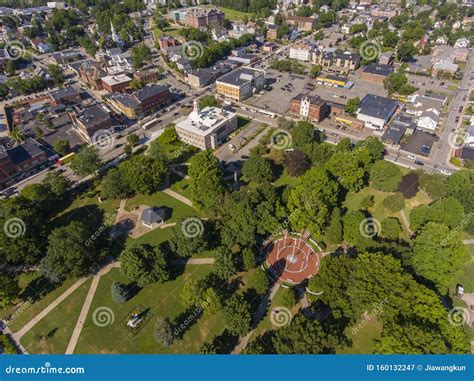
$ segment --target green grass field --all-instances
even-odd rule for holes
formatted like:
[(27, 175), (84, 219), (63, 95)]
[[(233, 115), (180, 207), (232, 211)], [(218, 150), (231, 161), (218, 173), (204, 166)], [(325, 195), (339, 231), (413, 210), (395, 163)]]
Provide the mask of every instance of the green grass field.
[(125, 210), (130, 211), (137, 206), (144, 205), (162, 207), (169, 208), (170, 214), (171, 217), (166, 221), (167, 223), (175, 222), (180, 218), (184, 216), (192, 215), (196, 215), (197, 213), (193, 208), (179, 201), (174, 198), (163, 192), (157, 192), (150, 195), (139, 195), (127, 200)]
[(81, 310), (92, 281), (91, 278), (83, 284), (72, 294), (55, 308), (29, 331), (21, 338), (21, 343), (29, 353), (54, 354), (61, 354), (65, 352)]
[(235, 10), (222, 7), (216, 7), (219, 9), (223, 12), (225, 13), (225, 18), (231, 20), (229, 21), (243, 20), (246, 15), (249, 19), (253, 14), (251, 13), (243, 12)]
[[(208, 319), (200, 318), (189, 323), (185, 329), (183, 334), (172, 346), (167, 348), (156, 342), (153, 335), (156, 316), (166, 317), (175, 324), (183, 321), (191, 315), (193, 311), (187, 311), (180, 298), (180, 293), (185, 282), (190, 278), (199, 279), (211, 271), (212, 266), (196, 266), (188, 265), (182, 275), (177, 274), (174, 279), (163, 284), (153, 284), (141, 290), (129, 300), (122, 304), (114, 303), (111, 298), (110, 289), (112, 282), (117, 281), (124, 283), (130, 282), (121, 274), (119, 269), (114, 269), (102, 277), (93, 301), (76, 349), (75, 353), (169, 353), (197, 353), (203, 342), (208, 341), (223, 331), (224, 325), (220, 312)], [(134, 337), (123, 324), (136, 306), (141, 306), (146, 309), (148, 317), (144, 326)], [(92, 316), (97, 308), (109, 308), (113, 317), (113, 322), (109, 325), (102, 327), (95, 325)]]
[[(19, 313), (15, 315), (15, 319), (9, 324), (9, 327), (14, 333), (20, 329), (29, 321), (50, 304), (54, 300), (69, 288), (78, 279), (68, 279), (62, 284), (55, 287), (50, 283), (41, 278), (39, 273), (35, 273), (35, 276), (31, 278), (23, 293), (28, 296), (36, 297), (36, 301), (23, 310)], [(11, 309), (10, 313), (14, 313)]]
[(352, 342), (352, 345), (349, 347), (342, 348), (336, 351), (337, 354), (369, 354), (373, 353), (375, 341), (378, 337), (379, 338), (382, 331), (383, 325), (378, 319), (367, 320), (365, 325), (357, 331), (353, 331), (353, 327), (356, 327), (360, 323), (364, 323), (362, 318), (358, 323), (351, 326), (346, 329), (346, 334)]

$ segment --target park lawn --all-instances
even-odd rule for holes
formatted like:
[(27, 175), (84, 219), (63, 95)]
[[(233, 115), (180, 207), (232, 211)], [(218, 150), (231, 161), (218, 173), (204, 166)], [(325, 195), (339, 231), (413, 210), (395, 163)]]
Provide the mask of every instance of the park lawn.
[(125, 210), (130, 211), (134, 208), (143, 205), (162, 207), (170, 209), (168, 216), (172, 216), (165, 222), (168, 223), (177, 222), (181, 217), (185, 216), (196, 215), (197, 213), (193, 208), (179, 201), (165, 193), (160, 191), (149, 195), (137, 195), (127, 200)]
[[(252, 340), (268, 331), (273, 330), (281, 328), (273, 325), (270, 317), (271, 311), (275, 308), (283, 307), (282, 298), (283, 297), (282, 286), (277, 292), (268, 308), (267, 307), (267, 312), (257, 326), (252, 337)], [(291, 308), (292, 315), (296, 316), (301, 306), (301, 303), (297, 303), (296, 305)]]
[(225, 13), (225, 18), (231, 21), (242, 20), (243, 20), (246, 15), (249, 19), (253, 14), (253, 13), (244, 12), (227, 8), (218, 6), (217, 8), (220, 10)]
[(168, 240), (172, 237), (172, 227), (168, 227), (163, 229), (157, 228), (135, 239), (128, 237), (126, 243), (126, 248), (134, 245), (147, 244), (154, 246), (158, 246)]
[(276, 188), (277, 188), (288, 185), (294, 187), (298, 182), (299, 178), (297, 177), (293, 177), (289, 175), (288, 174), (286, 170), (284, 170), (279, 178), (273, 183), (275, 187)]
[(425, 205), (429, 204), (433, 201), (430, 197), (425, 191), (421, 190), (419, 190), (415, 197), (411, 198), (412, 199), (405, 200), (405, 206), (404, 211), (408, 218), (411, 212), (411, 210), (421, 205)]
[(68, 279), (63, 283), (55, 288), (53, 286), (50, 282), (41, 279), (39, 272), (38, 272), (36, 277), (32, 279), (30, 284), (25, 288), (24, 295), (39, 298), (31, 305), (16, 316), (14, 321), (9, 324), (9, 328), (14, 332), (19, 330), (34, 317), (39, 313), (77, 281), (77, 279)]
[[(177, 317), (181, 323), (194, 312), (188, 311), (181, 302), (180, 293), (185, 282), (190, 278), (197, 279), (201, 278), (211, 271), (212, 266), (197, 266), (187, 265), (183, 274), (176, 274), (173, 279), (162, 284), (154, 283), (141, 290), (125, 303), (119, 304), (112, 301), (110, 292), (111, 284), (115, 281), (128, 284), (129, 280), (122, 275), (119, 269), (113, 269), (107, 274), (101, 278), (87, 318), (76, 349), (75, 353), (125, 353), (198, 353), (203, 341), (211, 341), (214, 336), (221, 333), (224, 327), (220, 313), (208, 319), (200, 318), (198, 322), (194, 321), (187, 327), (182, 337), (172, 347), (167, 348), (156, 342), (153, 335), (156, 316), (167, 317), (173, 323), (177, 322)], [(130, 333), (124, 325), (128, 319), (130, 312), (139, 305), (148, 311), (148, 316), (143, 327), (135, 336)], [(113, 321), (108, 325), (101, 327), (95, 325), (92, 318), (94, 311), (101, 307), (107, 307), (112, 311)]]
[(173, 173), (171, 175), (171, 182), (170, 189), (182, 195), (187, 198), (190, 198), (191, 194), (191, 190), (189, 186), (189, 180), (181, 177), (180, 176)]
[(455, 288), (457, 284), (461, 284), (463, 286), (466, 293), (470, 293), (474, 292), (474, 245), (465, 245), (466, 248), (470, 256), (470, 260), (466, 264), (462, 270), (462, 271), (449, 286), (451, 296), (455, 292)]
[(100, 190), (93, 190), (95, 191), (86, 192), (77, 196), (67, 208), (58, 214), (52, 221), (53, 226), (58, 227), (64, 226), (73, 221), (80, 221), (95, 229), (107, 222), (109, 226), (113, 221), (109, 221), (119, 207), (120, 200), (112, 199), (107, 199), (100, 202), (99, 200)]
[(369, 195), (372, 195), (374, 200), (374, 205), (368, 209), (369, 213), (376, 219), (381, 222), (388, 217), (394, 217), (398, 219), (402, 228), (403, 232), (402, 234), (405, 239), (408, 239), (408, 235), (406, 231), (400, 216), (399, 212), (392, 212), (385, 208), (382, 204), (383, 200), (387, 197), (393, 193), (380, 191), (373, 188), (369, 186), (364, 188), (360, 191), (356, 193), (352, 192), (348, 193), (343, 205), (349, 209), (347, 210), (361, 210), (363, 209), (360, 204), (363, 198)]
[(152, 31), (154, 38), (155, 41), (157, 41), (159, 37), (166, 35), (175, 36), (179, 36), (179, 29), (172, 28), (168, 28), (164, 31), (158, 28), (154, 28)]
[(42, 354), (63, 354), (66, 350), (92, 281), (91, 278), (76, 290), (67, 298), (57, 306), (28, 332), (21, 338), (21, 343), (29, 353)]
[(379, 338), (381, 334), (383, 326), (383, 323), (376, 318), (373, 319), (368, 321), (367, 320), (367, 324), (357, 332), (354, 334), (351, 328), (357, 326), (358, 322), (352, 326), (347, 327), (345, 332), (347, 336), (352, 340), (352, 346), (343, 348), (336, 350), (336, 354), (372, 354), (374, 349), (375, 344), (375, 340)]

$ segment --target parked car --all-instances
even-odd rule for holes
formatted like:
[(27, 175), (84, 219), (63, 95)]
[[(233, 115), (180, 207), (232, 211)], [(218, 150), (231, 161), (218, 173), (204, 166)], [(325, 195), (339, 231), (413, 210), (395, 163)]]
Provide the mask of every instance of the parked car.
[(412, 154), (409, 154), (408, 157), (409, 159), (416, 160), (416, 155)]
[(233, 151), (237, 148), (232, 144), (230, 143), (228, 146), (228, 148), (232, 151)]
[(414, 163), (421, 166), (424, 166), (424, 163), (423, 162), (419, 160), (415, 160)]
[(441, 169), (441, 171), (439, 171), (443, 174), (447, 176), (450, 176), (451, 174), (451, 172), (445, 169)]
[(455, 121), (455, 123), (458, 123), (460, 118), (459, 116), (456, 116)]

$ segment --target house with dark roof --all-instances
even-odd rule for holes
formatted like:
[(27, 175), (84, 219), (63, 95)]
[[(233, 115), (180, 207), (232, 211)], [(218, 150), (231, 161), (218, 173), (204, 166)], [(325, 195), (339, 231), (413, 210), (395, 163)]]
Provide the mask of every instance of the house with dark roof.
[(81, 90), (79, 90), (71, 86), (49, 93), (50, 100), (52, 105), (55, 106), (62, 104), (69, 105), (78, 104), (82, 102), (81, 94)]
[(395, 71), (392, 65), (376, 64), (372, 64), (366, 66), (363, 70), (360, 76), (361, 80), (370, 82), (381, 83), (391, 74)]
[(397, 109), (398, 104), (395, 100), (380, 96), (371, 94), (367, 94), (360, 102), (360, 107), (357, 113), (357, 118), (365, 123), (365, 127), (366, 127), (378, 130), (382, 130)]
[(397, 146), (398, 145), (408, 129), (411, 131), (416, 129), (416, 124), (411, 117), (401, 115), (397, 115), (392, 122), (388, 127), (384, 133), (381, 139), (384, 143), (391, 145)]

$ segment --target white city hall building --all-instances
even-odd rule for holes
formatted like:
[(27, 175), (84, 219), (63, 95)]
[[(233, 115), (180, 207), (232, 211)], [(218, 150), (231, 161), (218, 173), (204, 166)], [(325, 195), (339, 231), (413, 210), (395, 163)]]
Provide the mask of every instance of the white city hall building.
[(225, 141), (231, 132), (238, 128), (237, 114), (217, 107), (206, 107), (200, 111), (197, 100), (194, 100), (194, 110), (184, 119), (176, 123), (175, 129), (179, 138), (184, 142), (203, 150), (212, 149), (216, 148)]

